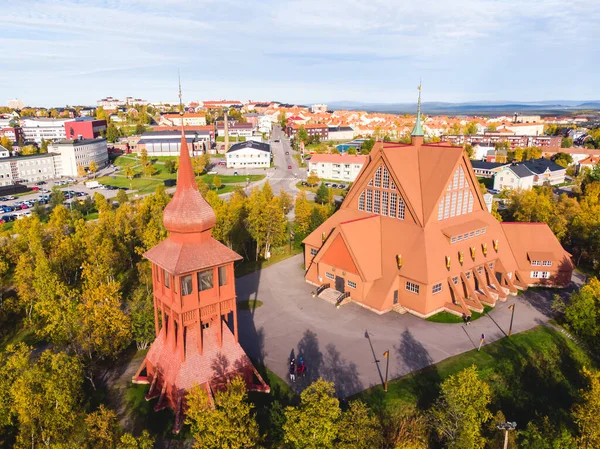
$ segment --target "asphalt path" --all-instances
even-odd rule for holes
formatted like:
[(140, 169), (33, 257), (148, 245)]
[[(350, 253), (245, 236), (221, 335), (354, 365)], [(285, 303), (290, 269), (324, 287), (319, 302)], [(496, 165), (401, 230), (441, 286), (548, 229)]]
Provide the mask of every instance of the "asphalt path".
[(291, 384), (298, 391), (320, 376), (335, 383), (339, 397), (346, 397), (369, 387), (381, 384), (385, 375), (384, 351), (390, 350), (389, 378), (393, 379), (478, 347), (483, 333), (484, 345), (506, 337), (509, 329), (511, 312), (507, 306), (516, 304), (513, 333), (523, 332), (551, 319), (550, 300), (553, 294), (567, 291), (528, 291), (519, 296), (509, 298), (507, 302), (499, 302), (494, 309), (468, 326), (461, 324), (432, 323), (409, 314), (401, 315), (394, 312), (379, 315), (351, 302), (338, 309), (321, 299), (312, 297), (311, 292), (316, 288), (304, 282), (301, 256), (295, 256), (274, 265), (236, 280), (238, 300), (259, 299), (264, 305), (253, 311), (238, 311), (240, 343), (249, 355), (255, 358), (288, 382), (288, 365), (291, 355), (303, 356), (307, 366), (307, 377)]

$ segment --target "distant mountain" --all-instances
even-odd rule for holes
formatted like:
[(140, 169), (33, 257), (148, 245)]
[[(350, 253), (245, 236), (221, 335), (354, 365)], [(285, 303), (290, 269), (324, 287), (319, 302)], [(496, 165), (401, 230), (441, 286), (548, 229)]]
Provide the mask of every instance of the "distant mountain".
[[(528, 102), (508, 101), (491, 101), (456, 103), (442, 102), (422, 102), (422, 112), (426, 114), (442, 115), (511, 115), (516, 112), (532, 114), (551, 115), (573, 113), (579, 110), (600, 110), (600, 100), (586, 101), (557, 100)], [(415, 114), (417, 107), (417, 103), (372, 103), (348, 101), (337, 101), (327, 103), (330, 110), (365, 110), (369, 112), (375, 112), (405, 114)]]

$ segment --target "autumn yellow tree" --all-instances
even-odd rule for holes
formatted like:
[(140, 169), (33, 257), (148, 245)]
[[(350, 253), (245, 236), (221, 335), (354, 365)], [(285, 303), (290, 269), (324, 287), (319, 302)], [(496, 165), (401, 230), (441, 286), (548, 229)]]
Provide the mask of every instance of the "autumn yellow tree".
[(93, 160), (89, 163), (88, 170), (92, 173), (93, 173), (97, 172), (98, 168), (98, 167), (95, 161)]

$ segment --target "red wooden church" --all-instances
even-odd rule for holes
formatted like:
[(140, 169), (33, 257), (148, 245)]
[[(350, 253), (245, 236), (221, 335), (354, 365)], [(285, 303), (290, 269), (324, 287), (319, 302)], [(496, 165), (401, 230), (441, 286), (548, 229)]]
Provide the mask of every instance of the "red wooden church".
[(194, 176), (188, 146), (182, 129), (177, 187), (173, 198), (165, 209), (163, 219), (165, 227), (169, 232), (168, 238), (144, 254), (152, 263), (156, 339), (152, 344), (146, 357), (133, 379), (133, 383), (147, 383), (151, 385), (146, 400), (158, 397), (154, 410), (170, 407), (175, 413), (175, 432), (180, 431), (186, 406), (185, 395), (196, 384), (201, 385), (212, 399), (213, 390), (221, 388), (231, 378), (239, 375), (244, 378), (249, 390), (269, 392), (269, 388), (265, 383), (238, 342), (236, 298), (233, 263), (242, 257), (213, 238), (210, 233), (216, 222), (215, 213), (198, 190)]

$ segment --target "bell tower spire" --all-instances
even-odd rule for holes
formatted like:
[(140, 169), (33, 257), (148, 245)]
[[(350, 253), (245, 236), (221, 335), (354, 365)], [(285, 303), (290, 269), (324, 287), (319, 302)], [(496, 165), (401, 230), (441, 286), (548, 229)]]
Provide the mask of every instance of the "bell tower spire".
[(416, 122), (414, 127), (411, 133), (411, 141), (413, 145), (419, 145), (423, 143), (423, 139), (424, 133), (422, 126), (421, 119), (421, 99), (422, 83), (420, 82), (418, 89), (419, 92), (418, 97), (417, 111)]

